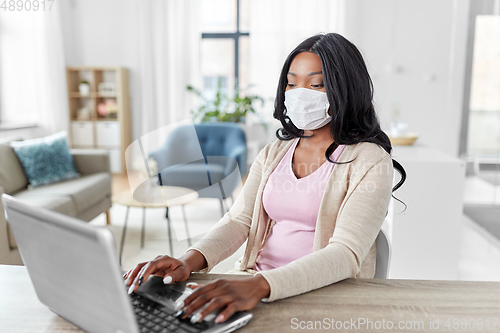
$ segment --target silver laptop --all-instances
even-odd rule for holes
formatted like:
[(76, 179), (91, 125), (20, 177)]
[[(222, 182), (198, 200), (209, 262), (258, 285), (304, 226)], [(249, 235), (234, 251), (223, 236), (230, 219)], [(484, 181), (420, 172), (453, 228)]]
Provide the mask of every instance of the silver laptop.
[(188, 318), (183, 320), (175, 316), (174, 303), (181, 297), (185, 297), (191, 290), (180, 284), (164, 285), (161, 278), (152, 276), (132, 295), (127, 294), (119, 264), (115, 243), (112, 233), (105, 227), (93, 226), (80, 220), (41, 208), (32, 207), (8, 195), (2, 195), (2, 201), (6, 211), (8, 221), (12, 229), (24, 263), (27, 268), (39, 300), (57, 314), (85, 331), (102, 333), (149, 332), (180, 332), (184, 333), (209, 332), (231, 332), (247, 324), (252, 317), (251, 313), (245, 311), (236, 313), (224, 323), (214, 324), (213, 319), (192, 325)]

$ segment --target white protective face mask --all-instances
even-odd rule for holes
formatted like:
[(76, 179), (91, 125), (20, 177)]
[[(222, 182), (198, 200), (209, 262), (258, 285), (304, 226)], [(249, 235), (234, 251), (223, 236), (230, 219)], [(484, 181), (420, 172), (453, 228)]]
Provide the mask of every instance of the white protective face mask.
[(331, 116), (328, 114), (329, 104), (326, 93), (305, 88), (296, 88), (285, 92), (285, 100), (286, 114), (297, 128), (304, 130), (314, 130), (323, 127), (331, 121)]

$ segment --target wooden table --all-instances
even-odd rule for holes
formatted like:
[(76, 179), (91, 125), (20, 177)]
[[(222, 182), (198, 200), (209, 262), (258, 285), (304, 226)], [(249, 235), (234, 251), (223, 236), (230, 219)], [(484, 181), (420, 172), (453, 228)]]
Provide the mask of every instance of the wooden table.
[[(500, 332), (500, 283), (490, 282), (436, 281), (360, 279), (349, 279), (302, 295), (270, 303), (261, 303), (252, 310), (254, 317), (249, 324), (237, 332), (292, 332), (303, 331), (300, 326), (314, 325), (316, 320), (317, 329), (309, 329), (308, 332), (320, 331), (318, 322), (322, 324), (323, 331), (332, 331), (325, 323), (336, 325), (340, 324), (351, 326), (351, 321), (357, 323), (356, 329), (336, 329), (336, 331), (373, 332)], [(56, 315), (38, 301), (25, 267), (0, 265), (0, 332), (81, 332), (78, 328)], [(189, 281), (195, 281), (202, 283), (219, 278), (245, 278), (241, 275), (193, 274)], [(483, 329), (453, 329), (453, 325), (460, 325), (460, 320), (467, 321), (467, 325), (483, 323)], [(367, 322), (360, 327), (358, 318)], [(393, 329), (388, 329), (389, 322), (393, 324)], [(401, 330), (397, 328), (400, 323), (404, 326)], [(373, 328), (367, 327), (372, 322)], [(487, 322), (491, 328), (486, 328)], [(434, 329), (429, 328), (434, 324)]]
[(173, 186), (152, 186), (148, 187), (147, 181), (133, 191), (128, 190), (122, 191), (112, 196), (113, 203), (121, 204), (127, 207), (126, 211), (124, 227), (121, 239), (119, 255), (120, 263), (122, 255), (130, 207), (142, 208), (143, 212), (142, 220), (141, 239), (141, 248), (144, 248), (145, 228), (145, 208), (166, 208), (166, 215), (168, 230), (170, 251), (170, 255), (173, 255), (173, 247), (171, 233), (171, 226), (169, 214), (169, 207), (180, 205), (182, 209), (186, 231), (187, 240), (190, 247), (191, 245), (184, 205), (188, 204), (196, 200), (199, 196), (197, 192), (188, 188)]

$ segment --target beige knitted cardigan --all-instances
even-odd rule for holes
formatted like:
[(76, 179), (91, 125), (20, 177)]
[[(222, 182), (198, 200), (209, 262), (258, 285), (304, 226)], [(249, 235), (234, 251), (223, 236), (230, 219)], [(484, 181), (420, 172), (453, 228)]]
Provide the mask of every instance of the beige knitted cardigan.
[(234, 253), (247, 240), (245, 255), (236, 262), (236, 270), (253, 274), (261, 274), (270, 285), (270, 297), (264, 301), (273, 301), (310, 291), (350, 277), (373, 278), (375, 271), (376, 248), (374, 243), (386, 215), (392, 191), (393, 177), (393, 166), (391, 156), (382, 148), (376, 144), (366, 142), (346, 146), (337, 162), (352, 162), (335, 166), (329, 179), (320, 205), (314, 237), (313, 252), (286, 265), (275, 269), (257, 272), (253, 270), (258, 252), (264, 245), (267, 236), (274, 223), (267, 215), (262, 205), (262, 196), (263, 190), (270, 175), (293, 142), (277, 140), (265, 146), (252, 165), (247, 179), (240, 194), (229, 211), (204, 237), (191, 247), (203, 254), (209, 266), (201, 272), (209, 272), (214, 266)]

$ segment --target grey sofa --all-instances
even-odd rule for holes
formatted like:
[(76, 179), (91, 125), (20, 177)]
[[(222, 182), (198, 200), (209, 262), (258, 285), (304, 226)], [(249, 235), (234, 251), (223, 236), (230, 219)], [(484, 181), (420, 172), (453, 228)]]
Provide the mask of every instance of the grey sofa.
[[(0, 196), (4, 193), (14, 196), (32, 205), (49, 209), (86, 221), (90, 221), (102, 213), (107, 213), (107, 220), (109, 224), (109, 210), (111, 206), (111, 178), (108, 153), (104, 151), (91, 150), (84, 151), (72, 150), (74, 164), (81, 177), (49, 185), (28, 189), (28, 181), (25, 175), (21, 164), (8, 142), (4, 141), (0, 143)], [(3, 206), (0, 201), (0, 264), (23, 265), (13, 234), (7, 223)]]

